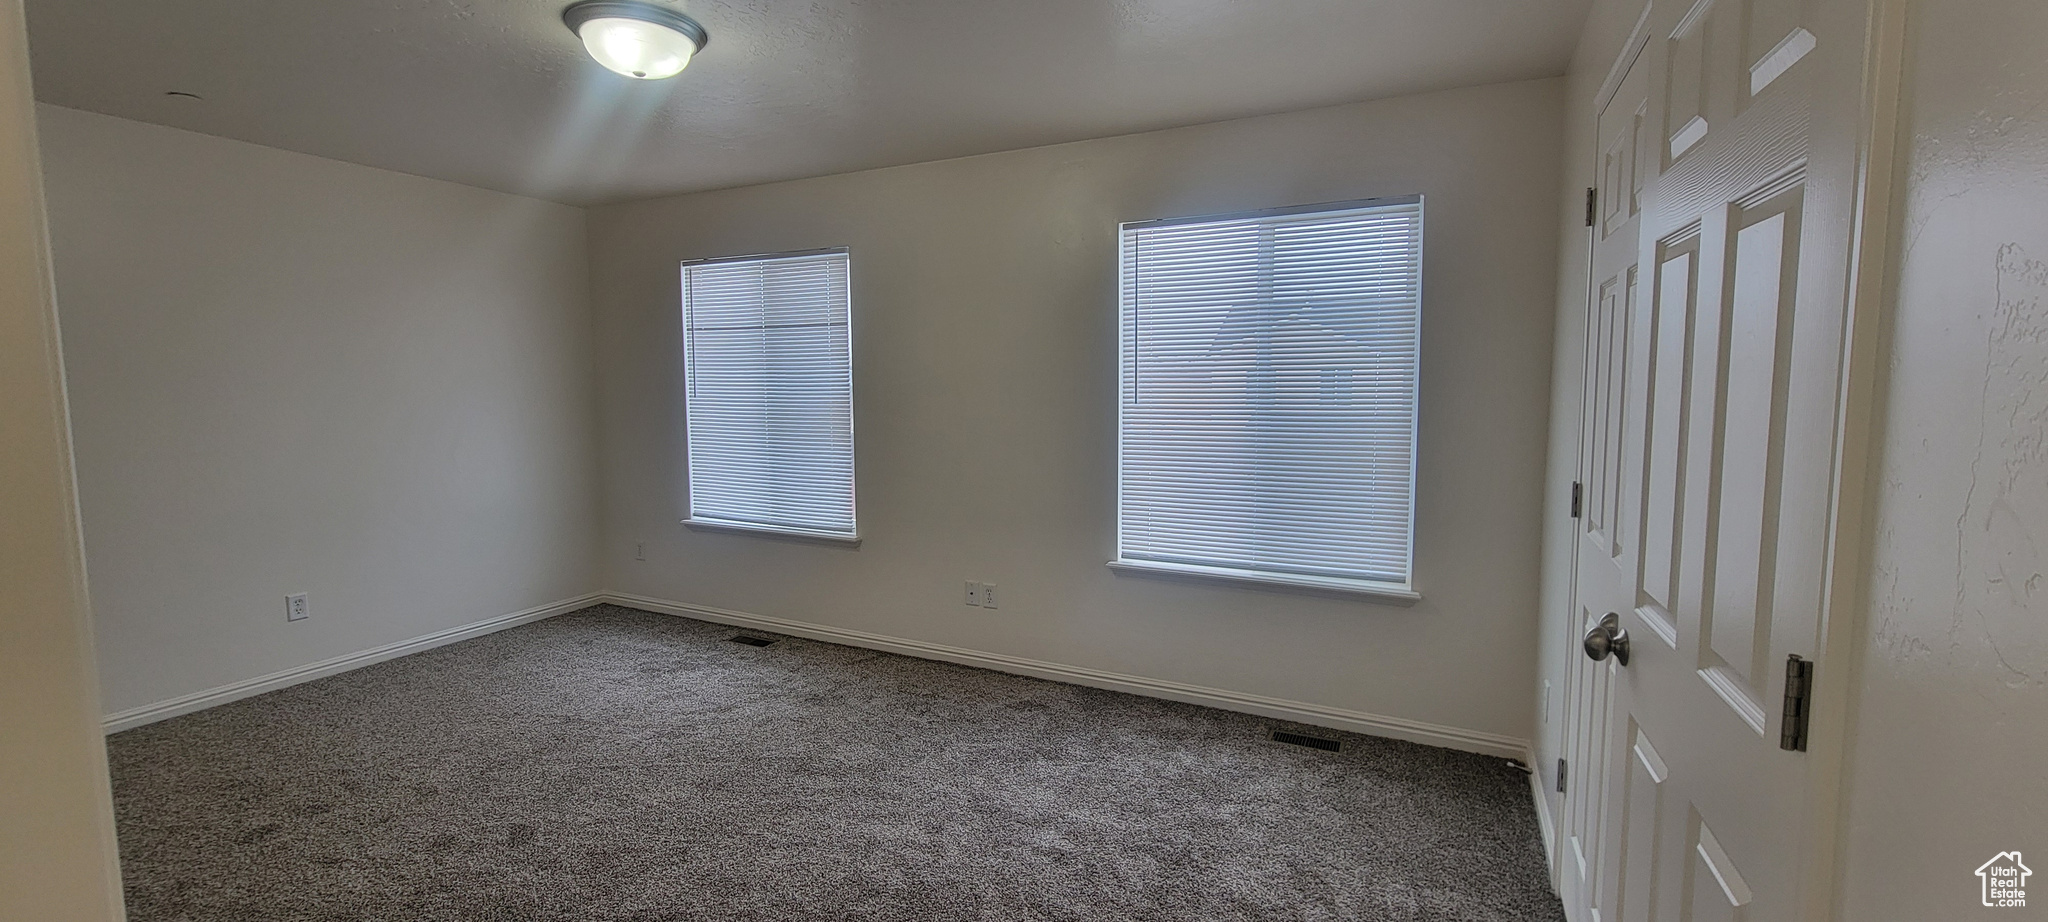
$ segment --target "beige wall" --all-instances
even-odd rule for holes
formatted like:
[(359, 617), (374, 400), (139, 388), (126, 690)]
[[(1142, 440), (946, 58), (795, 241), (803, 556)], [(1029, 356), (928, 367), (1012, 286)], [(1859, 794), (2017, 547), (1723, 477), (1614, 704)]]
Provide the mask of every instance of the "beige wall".
[(45, 922), (108, 922), (122, 918), (120, 887), (103, 741), (98, 726), (97, 701), (56, 321), (53, 308), (22, 9), (15, 0), (0, 3), (0, 593), (0, 806), (0, 919)]
[[(606, 487), (603, 570), (611, 589), (1027, 659), (1279, 698), (1516, 739), (1529, 737), (1537, 552), (1555, 272), (1560, 81), (1544, 79), (883, 170), (603, 207), (591, 212), (592, 268), (599, 324)], [(1116, 389), (1116, 225), (1125, 221), (1410, 193), (1428, 197), (1416, 579), (1425, 600), (1412, 607), (1113, 574)], [(685, 530), (677, 302), (680, 259), (849, 245), (853, 255), (858, 503), (865, 543), (857, 550)], [(999, 584), (1001, 610), (964, 607), (961, 584), (970, 578)]]
[[(595, 444), (584, 226), (578, 209), (46, 105), (40, 110), (83, 513), (107, 711), (120, 711), (558, 601), (595, 589)], [(288, 624), (282, 600), (291, 591), (309, 592), (311, 619)]]
[[(1905, 91), (1904, 179), (1893, 325), (1869, 586), (1870, 614), (1863, 645), (1844, 843), (1841, 920), (2040, 918), (2048, 904), (2048, 653), (2048, 384), (2048, 34), (2048, 6), (2035, 0), (1945, 0), (1912, 3)], [(2035, 872), (2026, 909), (1983, 909), (1975, 868), (2005, 850), (2021, 850)]]

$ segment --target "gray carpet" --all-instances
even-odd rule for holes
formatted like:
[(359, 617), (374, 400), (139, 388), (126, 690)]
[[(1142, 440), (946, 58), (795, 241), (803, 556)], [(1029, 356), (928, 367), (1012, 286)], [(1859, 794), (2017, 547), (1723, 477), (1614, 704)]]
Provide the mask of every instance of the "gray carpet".
[(109, 740), (131, 921), (208, 920), (1334, 920), (1562, 920), (1547, 886), (1526, 778), (1500, 759), (1353, 735), (1337, 755), (1268, 741), (1260, 718), (786, 637), (763, 649), (732, 643), (732, 628), (605, 605), (118, 734)]

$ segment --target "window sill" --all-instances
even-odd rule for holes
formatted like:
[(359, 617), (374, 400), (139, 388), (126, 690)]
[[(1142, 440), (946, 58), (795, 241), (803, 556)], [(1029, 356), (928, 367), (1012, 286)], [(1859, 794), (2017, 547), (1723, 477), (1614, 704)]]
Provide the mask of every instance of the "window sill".
[(1399, 584), (1366, 580), (1275, 573), (1153, 561), (1117, 559), (1106, 564), (1114, 571), (1140, 576), (1176, 578), (1233, 583), (1252, 587), (1367, 598), (1405, 606), (1420, 601), (1422, 596), (1410, 587)]
[(862, 539), (858, 536), (848, 536), (833, 533), (771, 527), (701, 519), (684, 519), (681, 523), (691, 530), (742, 535), (762, 538), (777, 539), (854, 548), (860, 546)]

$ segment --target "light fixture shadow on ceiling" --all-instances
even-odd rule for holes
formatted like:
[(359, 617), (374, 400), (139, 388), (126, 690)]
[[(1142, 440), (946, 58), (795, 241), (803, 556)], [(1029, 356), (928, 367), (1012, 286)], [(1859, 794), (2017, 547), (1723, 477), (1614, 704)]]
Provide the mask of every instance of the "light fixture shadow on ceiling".
[(529, 188), (554, 190), (617, 177), (633, 159), (661, 110), (671, 97), (671, 86), (649, 86), (631, 82), (595, 78), (581, 81), (574, 100), (563, 112), (539, 149), (528, 159), (525, 171)]

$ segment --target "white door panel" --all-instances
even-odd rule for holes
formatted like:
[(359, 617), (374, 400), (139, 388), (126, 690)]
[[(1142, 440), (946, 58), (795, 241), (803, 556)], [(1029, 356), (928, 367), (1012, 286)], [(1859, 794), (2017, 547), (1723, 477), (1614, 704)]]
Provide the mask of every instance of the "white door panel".
[[(1578, 921), (1791, 920), (1815, 905), (1801, 866), (1812, 783), (1803, 752), (1781, 748), (1788, 657), (1816, 660), (1835, 476), (1845, 311), (1840, 273), (1814, 269), (1847, 256), (1846, 221), (1811, 221), (1811, 51), (1831, 38), (1795, 0), (1707, 0), (1651, 10), (1649, 32), (1596, 119), (1598, 179), (1583, 391), (1575, 608), (1581, 636), (1612, 612), (1628, 638), (1628, 659), (1577, 657), (1567, 677), (1562, 898)], [(1837, 189), (1823, 203), (1844, 209)]]

